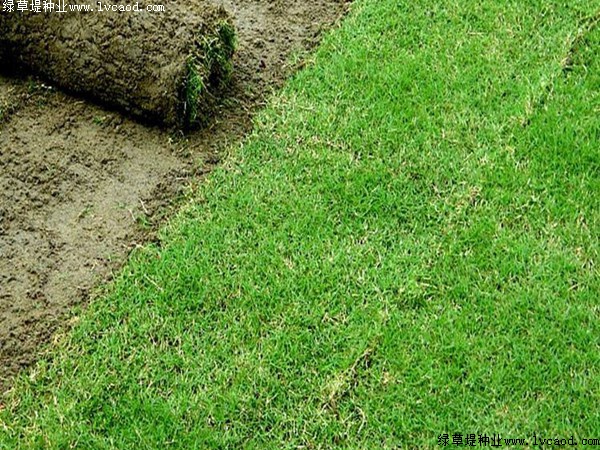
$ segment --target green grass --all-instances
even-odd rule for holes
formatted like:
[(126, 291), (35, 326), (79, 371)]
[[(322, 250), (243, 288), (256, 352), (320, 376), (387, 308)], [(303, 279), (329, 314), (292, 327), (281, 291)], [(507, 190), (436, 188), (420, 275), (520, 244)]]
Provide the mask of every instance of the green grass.
[(599, 224), (600, 30), (592, 25), (600, 10), (599, 1), (436, 1), (358, 0), (340, 29), (328, 36), (309, 67), (295, 77), (260, 117), (254, 134), (215, 171), (180, 214), (162, 232), (160, 244), (137, 251), (115, 283), (80, 316), (78, 323), (16, 387), (0, 416), (0, 448), (437, 448), (438, 434), (500, 434), (504, 438), (561, 437), (600, 438)]

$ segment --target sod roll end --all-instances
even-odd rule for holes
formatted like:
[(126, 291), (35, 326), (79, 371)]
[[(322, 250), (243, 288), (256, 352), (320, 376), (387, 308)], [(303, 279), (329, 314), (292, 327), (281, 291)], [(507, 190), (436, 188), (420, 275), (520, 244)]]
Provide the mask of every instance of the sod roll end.
[[(184, 128), (206, 121), (215, 102), (215, 93), (230, 78), (235, 41), (235, 34), (231, 18), (223, 8), (207, 4), (190, 11), (176, 5), (168, 6), (165, 12), (146, 12), (144, 4), (138, 3), (141, 12), (94, 11), (90, 12), (0, 12), (0, 64), (18, 75), (37, 75), (62, 88), (123, 110), (146, 121)], [(96, 2), (79, 2), (97, 8)]]

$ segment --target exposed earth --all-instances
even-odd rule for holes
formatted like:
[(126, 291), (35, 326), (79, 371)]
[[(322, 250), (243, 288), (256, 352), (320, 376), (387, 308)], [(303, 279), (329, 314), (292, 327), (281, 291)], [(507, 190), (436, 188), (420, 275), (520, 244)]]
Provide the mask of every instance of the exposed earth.
[(151, 239), (162, 218), (175, 204), (181, 193), (218, 163), (222, 149), (241, 139), (251, 128), (253, 113), (263, 105), (266, 98), (294, 70), (293, 57), (314, 47), (323, 31), (333, 26), (347, 8), (346, 0), (213, 0), (227, 7), (234, 17), (238, 33), (238, 49), (234, 59), (233, 80), (217, 112), (204, 129), (185, 136), (142, 124), (114, 111), (95, 105), (84, 99), (67, 95), (37, 79), (19, 80), (0, 76), (0, 393), (9, 388), (12, 377), (23, 368), (30, 365), (57, 329), (66, 319), (71, 308), (88, 301), (96, 286), (110, 277), (124, 262), (131, 249)]

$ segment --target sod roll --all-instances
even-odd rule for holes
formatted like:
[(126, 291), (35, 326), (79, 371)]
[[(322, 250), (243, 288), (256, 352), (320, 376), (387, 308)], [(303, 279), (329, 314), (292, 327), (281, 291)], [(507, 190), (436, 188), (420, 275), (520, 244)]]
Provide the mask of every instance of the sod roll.
[(121, 1), (122, 5), (138, 5), (141, 12), (97, 11), (98, 5), (95, 1), (77, 0), (80, 5), (87, 4), (96, 10), (92, 12), (0, 12), (0, 66), (18, 74), (35, 74), (64, 89), (122, 109), (145, 120), (164, 123), (169, 126), (187, 127), (205, 119), (214, 101), (214, 92), (229, 76), (234, 45), (234, 31), (231, 19), (224, 9), (209, 4), (199, 5), (196, 1), (193, 11), (167, 2), (166, 12), (146, 12), (144, 3)]

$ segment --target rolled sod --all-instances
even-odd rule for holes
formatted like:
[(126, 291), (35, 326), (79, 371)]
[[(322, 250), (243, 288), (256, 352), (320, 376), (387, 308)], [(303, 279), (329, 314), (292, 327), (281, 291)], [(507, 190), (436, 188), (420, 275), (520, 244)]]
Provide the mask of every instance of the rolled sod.
[(0, 67), (20, 75), (35, 74), (66, 90), (84, 95), (103, 103), (117, 107), (145, 120), (162, 123), (169, 126), (188, 127), (205, 119), (215, 101), (215, 92), (230, 75), (235, 36), (231, 19), (224, 9), (210, 4), (195, 4), (193, 12), (167, 1), (166, 12), (146, 12), (144, 2), (120, 2), (132, 7), (137, 4), (141, 12), (98, 11), (98, 5), (95, 1), (77, 0), (77, 4), (87, 4), (94, 8), (94, 12), (71, 12), (67, 3), (67, 12), (0, 12)]

